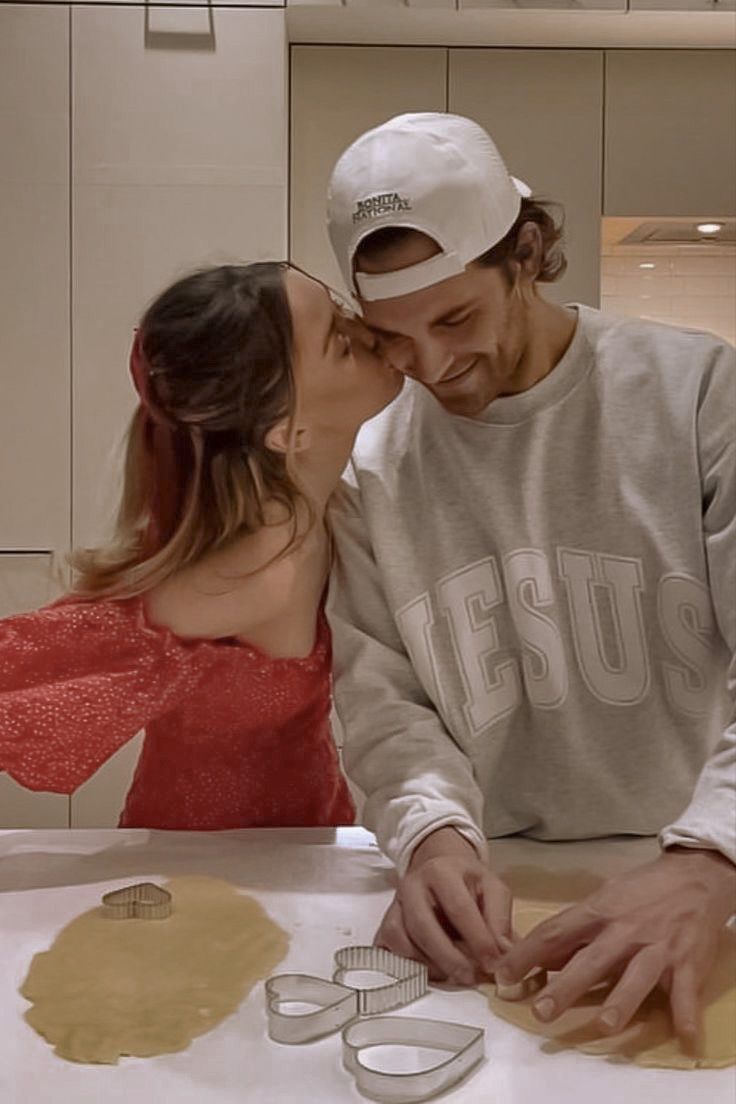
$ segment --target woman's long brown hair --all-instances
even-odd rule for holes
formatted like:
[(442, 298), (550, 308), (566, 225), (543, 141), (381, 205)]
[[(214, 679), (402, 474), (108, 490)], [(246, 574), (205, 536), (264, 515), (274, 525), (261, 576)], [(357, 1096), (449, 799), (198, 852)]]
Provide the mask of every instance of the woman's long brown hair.
[(144, 404), (134, 414), (127, 435), (123, 488), (113, 537), (106, 546), (76, 551), (70, 559), (75, 572), (74, 594), (83, 598), (130, 597), (144, 592), (209, 551), (225, 547), (236, 537), (259, 530), (266, 522), (264, 504), (281, 503), (291, 523), (292, 535), (280, 556), (298, 544), (297, 508), (303, 502), (311, 523), (313, 514), (291, 471), (289, 453), (276, 452), (266, 445), (266, 434), (277, 422), (293, 414), (295, 401), (292, 365), (293, 326), (284, 287), (285, 264), (266, 262), (244, 266), (223, 266), (203, 270), (180, 280), (155, 299), (140, 321), (139, 346), (150, 378), (148, 390), (167, 426), (166, 464)]

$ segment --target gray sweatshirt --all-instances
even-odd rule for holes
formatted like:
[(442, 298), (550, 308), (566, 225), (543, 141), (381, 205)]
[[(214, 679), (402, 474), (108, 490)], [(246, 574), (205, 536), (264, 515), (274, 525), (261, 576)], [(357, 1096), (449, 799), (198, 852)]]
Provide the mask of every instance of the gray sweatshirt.
[(485, 838), (521, 833), (544, 841), (660, 832), (661, 843), (718, 849), (736, 862), (736, 662), (736, 365), (732, 347), (710, 335), (633, 319), (617, 319), (580, 306), (573, 342), (550, 375), (525, 393), (494, 400), (477, 420), (448, 414), (425, 388), (409, 380), (397, 400), (363, 428), (331, 513), (338, 553), (328, 608), (334, 635), (336, 705), (344, 731), (346, 770), (366, 795), (364, 820), (402, 873), (415, 847), (432, 829), (453, 824), (484, 854)]

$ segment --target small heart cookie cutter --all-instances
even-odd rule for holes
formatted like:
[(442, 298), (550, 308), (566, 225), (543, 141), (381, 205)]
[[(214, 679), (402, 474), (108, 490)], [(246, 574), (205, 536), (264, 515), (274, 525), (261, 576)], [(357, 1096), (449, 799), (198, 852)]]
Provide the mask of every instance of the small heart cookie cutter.
[[(461, 1024), (427, 1019), (388, 1016), (358, 1021), (347, 1026), (342, 1034), (344, 1067), (354, 1076), (357, 1088), (364, 1095), (387, 1104), (415, 1104), (443, 1092), (464, 1078), (484, 1057), (484, 1029)], [(415, 1072), (388, 1072), (365, 1065), (361, 1058), (361, 1051), (367, 1048), (386, 1045), (438, 1049), (451, 1055), (430, 1068)]]
[[(358, 1016), (379, 1014), (404, 1006), (424, 995), (428, 987), (428, 973), (425, 965), (395, 954), (383, 948), (371, 946), (348, 946), (336, 951), (334, 957), (335, 968), (332, 981), (302, 974), (276, 975), (265, 982), (269, 1034), (274, 1041), (285, 1043), (305, 1043), (324, 1036), (340, 1029)], [(344, 976), (353, 971), (370, 971), (388, 975), (396, 980), (373, 988), (345, 985)], [(309, 1003), (320, 1007), (309, 1012), (289, 1013), (282, 1007), (291, 1003)]]
[(138, 918), (143, 920), (166, 919), (172, 914), (172, 896), (166, 889), (153, 883), (146, 882), (120, 888), (104, 894), (102, 898), (102, 910), (105, 917), (115, 919)]

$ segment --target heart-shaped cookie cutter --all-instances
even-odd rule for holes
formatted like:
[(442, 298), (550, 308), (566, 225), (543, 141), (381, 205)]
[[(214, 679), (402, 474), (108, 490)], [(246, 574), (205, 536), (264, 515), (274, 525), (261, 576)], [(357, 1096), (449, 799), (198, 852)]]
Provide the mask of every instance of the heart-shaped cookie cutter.
[[(354, 1076), (357, 1088), (364, 1095), (387, 1104), (416, 1104), (450, 1088), (468, 1074), (484, 1057), (484, 1029), (461, 1024), (417, 1018), (382, 1016), (350, 1023), (342, 1033), (343, 1065)], [(391, 1072), (368, 1066), (361, 1059), (361, 1051), (378, 1046), (405, 1046), (440, 1050), (450, 1054), (434, 1066), (415, 1072)]]
[(358, 997), (358, 1014), (363, 1015), (381, 1014), (406, 1005), (424, 995), (428, 988), (428, 971), (426, 965), (396, 954), (382, 947), (370, 946), (349, 946), (337, 950), (334, 955), (335, 969), (333, 973), (333, 982), (344, 984), (345, 975), (354, 971), (369, 971), (388, 975), (395, 980), (381, 986), (373, 987), (349, 986), (356, 989)]
[[(428, 973), (425, 965), (402, 957), (382, 948), (371, 946), (348, 946), (335, 951), (333, 981), (302, 974), (277, 975), (267, 980), (265, 985), (269, 1034), (274, 1041), (285, 1043), (303, 1043), (317, 1039), (340, 1029), (358, 1016), (379, 1014), (404, 1006), (424, 995), (428, 987)], [(395, 980), (373, 988), (344, 984), (344, 976), (352, 971), (369, 971), (388, 975)], [(316, 1009), (294, 1013), (285, 1010), (284, 1006), (295, 1003), (317, 1005)]]
[[(356, 990), (328, 980), (301, 974), (282, 974), (268, 979), (265, 984), (267, 1006), (268, 1032), (271, 1039), (279, 1043), (298, 1044), (310, 1042), (339, 1030), (358, 1015), (358, 995)], [(291, 1013), (284, 1010), (284, 1006), (292, 1003), (317, 1005), (313, 1010)]]
[[(481, 1028), (441, 1021), (381, 1015), (424, 996), (428, 988), (427, 967), (377, 946), (348, 946), (335, 951), (333, 981), (302, 974), (275, 975), (266, 981), (265, 986), (269, 1037), (276, 1042), (294, 1044), (309, 1042), (342, 1030), (343, 1065), (355, 1077), (356, 1085), (363, 1095), (392, 1104), (416, 1104), (457, 1083), (484, 1057), (484, 1032)], [(450, 1055), (433, 1067), (413, 1073), (399, 1073), (371, 1068), (361, 1060), (360, 1052), (368, 1047), (400, 1045), (441, 1050)], [(374, 987), (358, 987), (345, 984), (345, 976), (354, 971), (369, 971), (388, 975), (396, 980)], [(308, 1010), (286, 1011), (289, 1004), (312, 1005)]]
[(166, 889), (153, 883), (146, 882), (120, 888), (104, 894), (102, 898), (102, 910), (104, 916), (113, 919), (139, 918), (145, 920), (156, 920), (168, 918), (172, 910), (172, 896)]

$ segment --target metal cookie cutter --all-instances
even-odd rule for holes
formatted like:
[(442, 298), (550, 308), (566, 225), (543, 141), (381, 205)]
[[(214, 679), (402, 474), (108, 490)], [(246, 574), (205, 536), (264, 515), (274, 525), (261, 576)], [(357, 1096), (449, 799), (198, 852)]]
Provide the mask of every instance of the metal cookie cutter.
[(412, 1002), (425, 994), (428, 987), (428, 971), (426, 965), (400, 956), (384, 948), (373, 946), (349, 946), (334, 952), (335, 969), (333, 973), (333, 982), (344, 984), (345, 975), (352, 971), (372, 971), (385, 974), (397, 980), (381, 986), (370, 988), (355, 987), (358, 997), (358, 1015), (373, 1015), (386, 1012)]
[[(269, 1035), (275, 1041), (285, 1043), (302, 1043), (311, 1041), (338, 1030), (360, 1015), (383, 1013), (410, 1003), (426, 993), (428, 982), (427, 968), (423, 964), (404, 958), (385, 949), (371, 946), (353, 946), (339, 949), (334, 955), (335, 967), (332, 981), (301, 974), (276, 975), (265, 982)], [(374, 988), (350, 986), (343, 983), (344, 975), (355, 970), (366, 970), (390, 975), (396, 980)], [(311, 1011), (287, 1012), (283, 1006), (292, 1003), (305, 1003), (319, 1006)]]
[[(338, 1030), (357, 1016), (357, 990), (319, 978), (301, 974), (285, 974), (272, 977), (265, 982), (269, 1037), (278, 1043), (297, 1044), (313, 1041)], [(319, 1006), (312, 1011), (293, 1013), (284, 1011), (283, 1006), (290, 1003), (301, 1003)]]
[(168, 918), (172, 912), (171, 894), (165, 889), (153, 883), (140, 883), (105, 893), (102, 898), (102, 908), (104, 916), (113, 919), (138, 918), (147, 920)]
[[(347, 1026), (342, 1034), (344, 1066), (355, 1078), (357, 1088), (365, 1096), (391, 1104), (414, 1104), (432, 1097), (456, 1084), (484, 1058), (484, 1029), (449, 1022), (396, 1016), (361, 1020)], [(416, 1072), (388, 1072), (365, 1065), (361, 1058), (361, 1051), (367, 1048), (388, 1045), (437, 1049), (451, 1054), (433, 1067)]]

